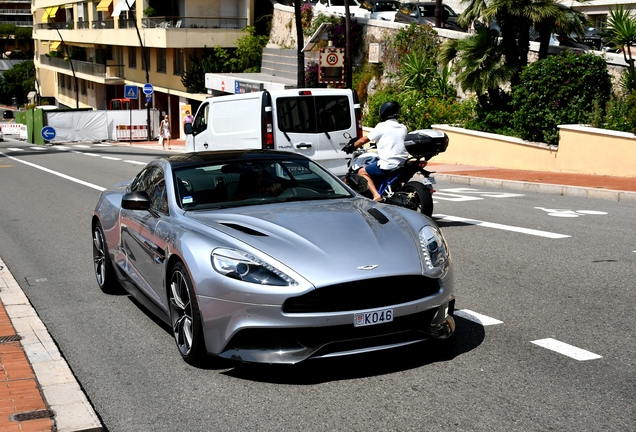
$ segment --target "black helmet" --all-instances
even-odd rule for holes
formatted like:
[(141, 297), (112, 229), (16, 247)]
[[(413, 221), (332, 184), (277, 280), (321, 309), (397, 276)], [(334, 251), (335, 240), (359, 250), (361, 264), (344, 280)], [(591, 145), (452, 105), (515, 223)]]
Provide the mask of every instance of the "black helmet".
[(385, 121), (389, 119), (397, 119), (400, 113), (400, 106), (398, 102), (394, 101), (384, 102), (381, 107), (379, 113), (380, 121)]

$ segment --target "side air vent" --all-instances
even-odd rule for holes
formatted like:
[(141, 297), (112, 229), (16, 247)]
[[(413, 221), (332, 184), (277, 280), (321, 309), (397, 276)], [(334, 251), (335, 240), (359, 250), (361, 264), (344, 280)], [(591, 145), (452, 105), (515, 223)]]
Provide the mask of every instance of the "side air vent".
[(381, 211), (376, 208), (372, 208), (367, 212), (370, 214), (381, 224), (385, 224), (390, 221), (389, 220)]

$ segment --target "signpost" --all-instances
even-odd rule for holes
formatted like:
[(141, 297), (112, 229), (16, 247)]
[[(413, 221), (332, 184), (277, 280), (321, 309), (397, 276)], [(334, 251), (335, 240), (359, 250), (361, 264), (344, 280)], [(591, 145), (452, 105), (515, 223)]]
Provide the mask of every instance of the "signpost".
[(41, 135), (43, 139), (49, 141), (55, 138), (56, 136), (56, 132), (54, 128), (50, 126), (44, 126), (41, 131)]

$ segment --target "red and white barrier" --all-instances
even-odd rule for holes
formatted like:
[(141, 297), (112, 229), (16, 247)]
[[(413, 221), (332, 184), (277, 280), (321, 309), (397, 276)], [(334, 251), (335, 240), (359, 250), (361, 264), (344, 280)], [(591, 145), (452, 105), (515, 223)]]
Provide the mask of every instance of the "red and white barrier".
[(118, 141), (141, 140), (148, 141), (148, 134), (147, 125), (127, 125), (117, 124), (116, 127), (116, 138)]

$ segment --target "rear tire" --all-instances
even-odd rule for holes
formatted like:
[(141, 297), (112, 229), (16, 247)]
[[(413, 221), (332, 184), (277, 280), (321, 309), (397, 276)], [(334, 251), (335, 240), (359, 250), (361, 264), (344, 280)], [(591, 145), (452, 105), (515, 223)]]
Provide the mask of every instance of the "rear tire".
[(183, 263), (177, 262), (172, 269), (169, 284), (169, 304), (172, 329), (176, 344), (183, 359), (189, 364), (195, 366), (201, 364), (207, 356), (200, 314), (190, 277)]
[(431, 217), (433, 213), (433, 203), (432, 194), (429, 188), (420, 182), (416, 181), (410, 181), (403, 186), (400, 190), (401, 193), (415, 193), (415, 201), (418, 203), (416, 211), (417, 211), (429, 217)]
[(110, 294), (114, 294), (121, 291), (121, 286), (117, 280), (112, 265), (101, 223), (97, 221), (93, 229), (93, 255), (94, 269), (97, 282), (101, 290), (105, 293)]

